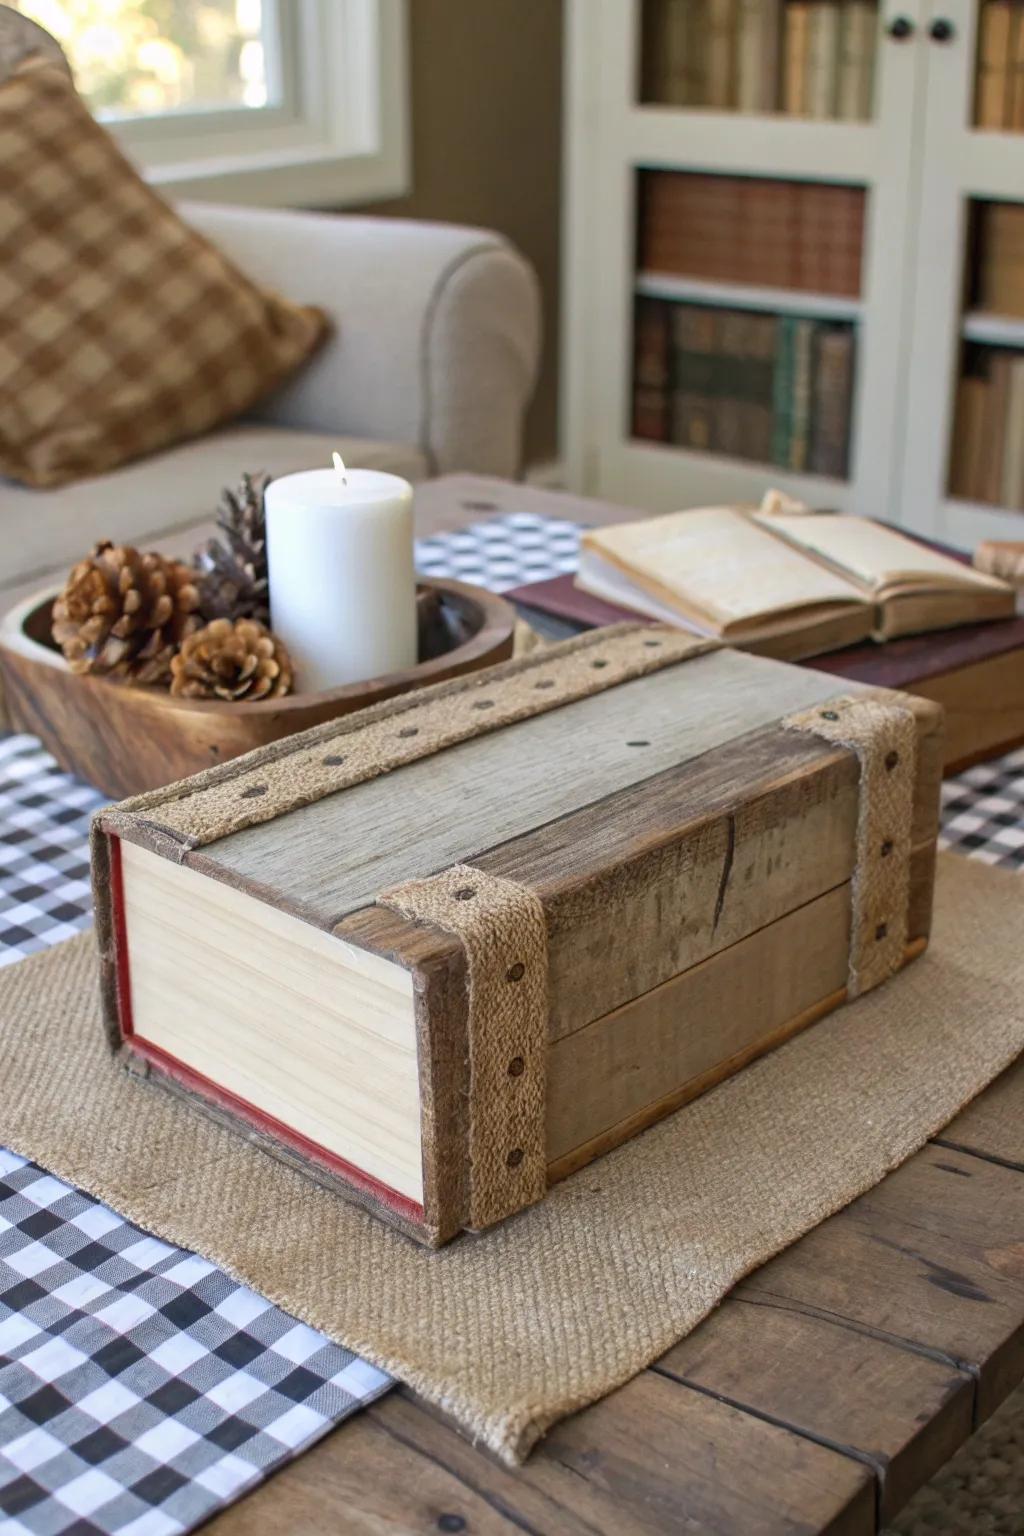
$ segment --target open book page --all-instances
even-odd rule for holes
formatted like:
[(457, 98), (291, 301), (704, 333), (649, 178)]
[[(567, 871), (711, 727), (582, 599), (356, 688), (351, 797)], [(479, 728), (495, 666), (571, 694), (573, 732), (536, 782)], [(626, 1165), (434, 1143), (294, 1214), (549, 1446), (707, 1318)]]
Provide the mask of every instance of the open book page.
[(711, 508), (681, 512), (586, 533), (583, 538), (580, 586), (588, 586), (588, 553), (618, 568), (637, 586), (681, 616), (709, 620), (722, 632), (808, 605), (864, 602), (863, 595), (851, 583), (803, 556), (782, 539), (774, 537), (749, 516), (729, 508)]
[(794, 544), (826, 560), (832, 567), (862, 584), (869, 593), (880, 596), (887, 587), (911, 585), (934, 591), (949, 587), (1001, 588), (1004, 584), (867, 518), (836, 514), (807, 515), (759, 514), (767, 526)]

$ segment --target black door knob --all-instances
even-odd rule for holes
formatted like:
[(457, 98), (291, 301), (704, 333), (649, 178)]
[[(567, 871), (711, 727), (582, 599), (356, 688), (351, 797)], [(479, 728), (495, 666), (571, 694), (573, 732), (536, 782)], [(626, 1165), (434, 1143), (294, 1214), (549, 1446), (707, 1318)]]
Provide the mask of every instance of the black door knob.
[(945, 18), (938, 18), (932, 21), (929, 31), (932, 40), (938, 43), (943, 44), (950, 42), (954, 38), (955, 30), (953, 23)]
[(912, 36), (914, 31), (914, 24), (911, 19), (905, 16), (897, 15), (890, 23), (887, 30), (890, 38), (897, 41), (902, 41)]

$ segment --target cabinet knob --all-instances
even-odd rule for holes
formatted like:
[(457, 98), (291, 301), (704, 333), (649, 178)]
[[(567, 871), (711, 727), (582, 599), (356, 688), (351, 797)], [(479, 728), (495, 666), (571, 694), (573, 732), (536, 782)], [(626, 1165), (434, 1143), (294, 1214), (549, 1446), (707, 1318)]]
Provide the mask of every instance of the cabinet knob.
[(889, 24), (887, 30), (889, 37), (896, 41), (904, 41), (913, 35), (915, 29), (913, 21), (909, 17), (902, 15), (897, 15)]
[(931, 39), (936, 42), (942, 44), (950, 42), (956, 33), (953, 23), (946, 18), (937, 18), (932, 21), (929, 31)]

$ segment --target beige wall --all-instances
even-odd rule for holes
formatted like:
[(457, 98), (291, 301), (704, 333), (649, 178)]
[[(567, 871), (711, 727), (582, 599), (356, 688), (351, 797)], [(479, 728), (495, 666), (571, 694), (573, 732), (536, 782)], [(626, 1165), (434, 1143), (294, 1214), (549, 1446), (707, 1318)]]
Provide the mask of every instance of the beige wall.
[(499, 230), (524, 252), (539, 274), (544, 301), (545, 345), (542, 374), (527, 426), (527, 463), (551, 457), (556, 451), (557, 352), (561, 126), (561, 0), (409, 0), (412, 113), (412, 190), (408, 196), (372, 206), (372, 212), (481, 225)]

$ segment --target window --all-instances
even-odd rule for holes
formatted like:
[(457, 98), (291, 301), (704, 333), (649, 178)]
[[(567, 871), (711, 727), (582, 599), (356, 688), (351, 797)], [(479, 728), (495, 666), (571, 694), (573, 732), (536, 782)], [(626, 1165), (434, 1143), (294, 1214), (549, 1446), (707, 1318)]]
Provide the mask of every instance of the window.
[(56, 37), (70, 60), (80, 92), (154, 182), (173, 194), (286, 205), (329, 206), (398, 194), (407, 188), (405, 0), (12, 0), (15, 7)]

